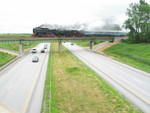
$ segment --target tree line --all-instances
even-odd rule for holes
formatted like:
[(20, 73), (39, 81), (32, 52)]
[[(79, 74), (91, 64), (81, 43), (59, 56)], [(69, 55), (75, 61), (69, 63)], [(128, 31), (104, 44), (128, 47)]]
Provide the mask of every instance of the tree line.
[(144, 0), (140, 0), (139, 3), (132, 3), (130, 4), (128, 9), (127, 10), (126, 14), (128, 17), (128, 18), (124, 23), (124, 25), (123, 25), (125, 29), (129, 29), (128, 38), (129, 36), (129, 41), (133, 43), (150, 43), (150, 5)]

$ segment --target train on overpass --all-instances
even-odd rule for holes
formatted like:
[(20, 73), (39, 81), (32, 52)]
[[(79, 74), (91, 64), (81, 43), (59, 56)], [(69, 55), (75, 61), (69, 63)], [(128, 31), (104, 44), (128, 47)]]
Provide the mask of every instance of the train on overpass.
[(106, 37), (110, 36), (108, 37), (118, 36), (120, 37), (128, 35), (127, 34), (127, 32), (121, 31), (108, 30), (96, 31), (89, 31), (77, 30), (73, 30), (57, 29), (52, 29), (39, 27), (35, 27), (33, 30), (33, 37), (49, 37), (47, 38), (51, 37), (55, 38), (53, 37), (85, 37), (100, 36), (108, 36)]

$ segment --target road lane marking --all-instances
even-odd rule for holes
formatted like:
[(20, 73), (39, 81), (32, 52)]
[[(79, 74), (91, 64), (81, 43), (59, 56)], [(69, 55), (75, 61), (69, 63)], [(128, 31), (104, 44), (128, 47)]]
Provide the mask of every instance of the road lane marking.
[(137, 81), (137, 82), (142, 84), (143, 82), (135, 78), (134, 80)]
[(107, 75), (116, 82), (129, 91), (142, 100), (146, 103), (150, 104), (150, 101), (146, 99), (142, 96), (128, 87), (123, 84), (119, 81), (117, 80), (111, 75), (102, 71), (104, 73)]
[(7, 89), (8, 90), (10, 90), (14, 85), (15, 84), (11, 84)]
[(36, 77), (31, 88), (30, 92), (29, 93), (29, 97), (28, 95), (27, 99), (25, 103), (25, 107), (23, 108), (23, 112), (21, 113), (26, 113), (28, 109), (32, 95), (33, 95), (36, 85), (37, 82), (39, 77), (40, 77), (40, 74), (42, 70), (42, 68), (44, 64), (46, 58), (46, 54), (45, 53), (44, 59), (40, 67), (40, 69), (38, 73), (37, 72)]
[(20, 113), (18, 111), (6, 105), (5, 104), (0, 102), (0, 113)]

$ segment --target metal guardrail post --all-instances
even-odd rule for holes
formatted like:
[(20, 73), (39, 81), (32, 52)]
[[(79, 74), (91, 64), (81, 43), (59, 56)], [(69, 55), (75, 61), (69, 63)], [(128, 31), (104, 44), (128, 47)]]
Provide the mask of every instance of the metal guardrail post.
[(58, 50), (59, 48), (59, 53), (62, 53), (62, 43), (61, 39), (58, 41), (59, 46)]

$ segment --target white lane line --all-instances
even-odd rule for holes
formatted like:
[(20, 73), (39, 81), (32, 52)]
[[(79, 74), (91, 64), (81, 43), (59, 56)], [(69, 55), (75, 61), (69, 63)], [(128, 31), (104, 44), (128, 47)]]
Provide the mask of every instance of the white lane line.
[(14, 85), (15, 84), (11, 84), (7, 89), (8, 90), (10, 90)]
[(142, 84), (143, 82), (142, 81), (135, 78), (134, 80), (137, 81), (137, 82)]
[(0, 113), (19, 113), (19, 112), (8, 106), (3, 103), (0, 102)]

